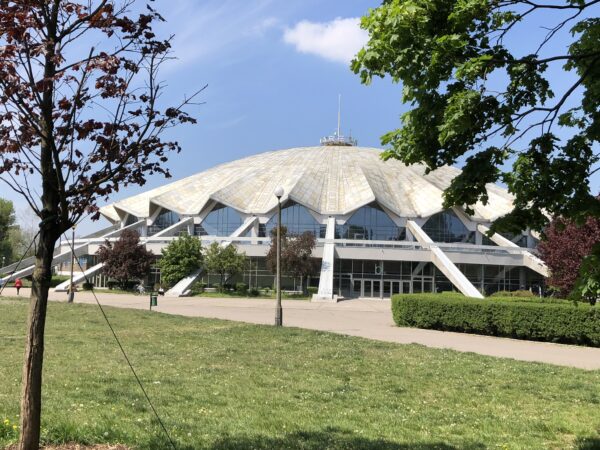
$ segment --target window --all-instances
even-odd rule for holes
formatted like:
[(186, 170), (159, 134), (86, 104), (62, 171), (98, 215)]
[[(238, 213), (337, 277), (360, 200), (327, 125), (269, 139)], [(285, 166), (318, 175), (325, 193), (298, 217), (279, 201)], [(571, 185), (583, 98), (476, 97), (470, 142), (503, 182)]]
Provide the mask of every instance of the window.
[(243, 222), (242, 218), (236, 210), (228, 206), (217, 204), (201, 223), (200, 225), (195, 225), (194, 235), (205, 236), (203, 235), (218, 236), (229, 236), (241, 226)]
[[(298, 235), (308, 231), (317, 237), (325, 238), (325, 234), (326, 226), (318, 223), (308, 210), (307, 208), (293, 201), (288, 201), (282, 208), (282, 225), (287, 228), (288, 235)], [(259, 226), (259, 237), (265, 237), (270, 236), (271, 231), (277, 226), (277, 212), (267, 223), (264, 228)]]
[(455, 243), (453, 242), (475, 243), (475, 232), (469, 231), (466, 227), (453, 211), (450, 210), (438, 213), (430, 217), (422, 228), (434, 242)]
[(406, 239), (406, 235), (405, 228), (397, 226), (378, 204), (372, 202), (372, 204), (364, 206), (357, 210), (345, 224), (336, 226), (336, 238), (347, 239), (382, 240), (392, 240), (397, 241)]
[(125, 226), (128, 226), (133, 224), (139, 221), (138, 217), (134, 216), (135, 215), (128, 214), (126, 219)]
[(148, 234), (153, 235), (177, 223), (180, 219), (178, 214), (168, 210), (163, 209), (154, 221), (153, 224), (148, 227)]

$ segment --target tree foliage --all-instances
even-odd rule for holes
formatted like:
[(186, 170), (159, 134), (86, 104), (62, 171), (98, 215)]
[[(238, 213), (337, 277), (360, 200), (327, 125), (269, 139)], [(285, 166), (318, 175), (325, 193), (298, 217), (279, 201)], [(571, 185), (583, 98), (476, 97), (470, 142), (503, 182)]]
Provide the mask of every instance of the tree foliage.
[(14, 230), (16, 227), (16, 219), (13, 204), (11, 201), (0, 198), (0, 268), (2, 263), (2, 258), (4, 258), (7, 264), (11, 262), (14, 256), (15, 250), (13, 245), (14, 239)]
[(203, 266), (203, 257), (201, 240), (197, 237), (191, 236), (186, 233), (174, 240), (167, 246), (162, 249), (162, 258), (157, 262), (161, 270), (161, 280), (170, 286), (178, 282)]
[(580, 225), (571, 221), (560, 219), (552, 221), (544, 232), (544, 239), (539, 243), (538, 248), (541, 257), (547, 265), (551, 274), (547, 284), (559, 290), (559, 296), (566, 297), (574, 290), (579, 279), (587, 278), (585, 274), (580, 278), (582, 264), (586, 257), (592, 254), (593, 247), (600, 242), (600, 218), (589, 218), (586, 222)]
[[(304, 278), (315, 274), (318, 268), (318, 263), (316, 259), (312, 257), (312, 252), (316, 244), (316, 239), (313, 233), (307, 232), (297, 235), (288, 235), (286, 226), (281, 226), (281, 268), (282, 274), (294, 277)], [(266, 256), (267, 267), (274, 275), (276, 272), (276, 251), (277, 247), (276, 240), (276, 227), (271, 232), (271, 245)]]
[(591, 253), (584, 258), (581, 265), (578, 278), (573, 290), (572, 295), (575, 299), (582, 299), (587, 301), (594, 305), (600, 300), (600, 239), (593, 247)]
[(39, 440), (45, 317), (53, 254), (57, 238), (87, 214), (98, 217), (97, 201), (130, 184), (143, 185), (148, 175), (169, 173), (164, 164), (169, 153), (181, 149), (176, 141), (162, 139), (163, 132), (177, 124), (195, 122), (184, 110), (194, 96), (172, 105), (164, 104), (164, 86), (158, 75), (159, 68), (168, 58), (171, 39), (162, 39), (155, 34), (154, 26), (163, 20), (150, 1), (120, 0), (0, 0), (0, 144), (0, 181), (20, 195), (40, 219), (39, 236), (32, 282), (31, 308), (23, 375), (23, 391), (20, 419), (21, 426), (19, 449), (37, 448)]
[[(164, 86), (157, 78), (159, 68), (168, 56), (171, 41), (158, 39), (151, 27), (164, 19), (151, 7), (136, 17), (127, 17), (133, 1), (70, 2), (57, 0), (50, 2), (1, 1), (0, 23), (0, 100), (4, 107), (0, 113), (0, 145), (2, 181), (25, 198), (36, 213), (45, 220), (48, 216), (49, 202), (57, 201), (56, 216), (51, 219), (60, 225), (56, 231), (65, 231), (87, 212), (97, 215), (96, 201), (129, 184), (144, 184), (146, 175), (158, 173), (170, 176), (164, 164), (168, 150), (180, 151), (177, 142), (160, 140), (161, 132), (179, 123), (196, 121), (182, 110), (189, 98), (174, 106), (161, 105), (159, 98)], [(47, 193), (45, 199), (35, 195), (31, 180), (41, 180)], [(98, 40), (99, 44), (85, 49), (79, 48), (80, 43)]]
[(239, 252), (234, 245), (223, 246), (216, 242), (213, 242), (206, 251), (205, 258), (205, 268), (208, 273), (218, 274), (220, 278), (220, 287), (222, 290), (227, 281), (239, 273), (243, 271), (247, 263), (247, 258), (244, 252)]
[[(468, 207), (479, 201), (488, 202), (485, 184), (502, 181), (515, 197), (515, 210), (495, 223), (495, 229), (517, 232), (528, 226), (541, 230), (550, 216), (570, 218), (582, 222), (589, 216), (600, 216), (600, 202), (589, 189), (589, 177), (598, 170), (600, 131), (600, 18), (594, 16), (600, 0), (565, 0), (558, 2), (538, 3), (527, 0), (385, 0), (381, 6), (371, 10), (362, 20), (362, 27), (369, 32), (369, 42), (352, 63), (352, 68), (366, 85), (375, 77), (390, 76), (394, 82), (402, 83), (403, 101), (411, 106), (401, 119), (402, 127), (383, 136), (382, 143), (390, 146), (383, 158), (397, 158), (408, 164), (424, 163), (428, 171), (464, 160), (463, 173), (456, 177), (444, 194), (445, 207), (457, 205)], [(519, 48), (511, 47), (517, 29), (526, 30), (537, 13), (543, 13), (547, 32), (538, 43), (519, 41)], [(568, 72), (573, 80), (564, 87), (564, 78), (550, 79), (552, 71)], [(565, 51), (548, 52), (557, 39)]]
[(118, 281), (122, 289), (127, 289), (129, 281), (136, 280), (143, 280), (148, 274), (151, 266), (155, 259), (155, 255), (150, 251), (146, 250), (144, 244), (140, 243), (139, 234), (133, 230), (124, 230), (121, 234), (118, 240), (112, 243), (108, 240), (99, 248), (97, 253), (99, 261), (104, 264), (103, 271), (105, 275)]

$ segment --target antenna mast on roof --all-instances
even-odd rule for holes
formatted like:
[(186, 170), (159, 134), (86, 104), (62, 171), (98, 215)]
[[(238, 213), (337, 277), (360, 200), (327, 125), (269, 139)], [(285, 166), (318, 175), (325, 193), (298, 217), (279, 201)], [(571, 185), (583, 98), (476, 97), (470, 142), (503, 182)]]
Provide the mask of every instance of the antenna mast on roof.
[(340, 132), (341, 114), (341, 94), (338, 94), (338, 119), (337, 134), (338, 138), (340, 136)]
[(325, 137), (320, 140), (321, 145), (328, 146), (357, 146), (357, 141), (350, 136), (346, 137), (341, 134), (341, 94), (338, 94), (338, 116), (337, 131), (331, 136)]

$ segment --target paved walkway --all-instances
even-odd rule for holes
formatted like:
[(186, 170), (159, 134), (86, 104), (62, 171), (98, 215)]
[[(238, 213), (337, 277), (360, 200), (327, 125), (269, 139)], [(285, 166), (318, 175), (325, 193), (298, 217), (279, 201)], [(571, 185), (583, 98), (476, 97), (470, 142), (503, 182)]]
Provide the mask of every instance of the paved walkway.
[[(595, 348), (536, 342), (458, 333), (396, 327), (393, 322), (388, 300), (363, 300), (347, 300), (336, 304), (291, 300), (283, 301), (283, 325), (325, 331), (383, 341), (401, 343), (415, 343), (436, 348), (443, 348), (526, 361), (533, 361), (592, 370), (600, 368), (600, 348)], [(274, 301), (255, 299), (182, 298), (176, 299), (159, 297), (157, 311), (170, 314), (223, 319), (259, 324), (272, 324), (274, 320)], [(102, 305), (127, 308), (148, 309), (149, 303), (148, 297), (98, 292)], [(90, 292), (77, 292), (76, 303), (95, 303)], [(66, 294), (52, 292), (50, 298), (54, 300), (66, 300)], [(7, 288), (2, 295), (14, 296), (16, 291), (12, 288)], [(22, 296), (29, 296), (29, 290), (22, 290)]]

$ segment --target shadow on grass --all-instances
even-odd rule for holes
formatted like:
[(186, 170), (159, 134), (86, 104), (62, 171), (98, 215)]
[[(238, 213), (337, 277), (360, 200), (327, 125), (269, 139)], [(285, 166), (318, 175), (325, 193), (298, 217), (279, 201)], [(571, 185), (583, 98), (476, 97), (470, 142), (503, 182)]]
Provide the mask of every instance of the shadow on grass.
[(600, 450), (600, 437), (588, 437), (586, 438), (581, 438), (577, 440), (575, 449), (579, 450)]
[[(292, 433), (277, 437), (260, 435), (256, 436), (246, 436), (226, 435), (206, 447), (202, 446), (211, 450), (245, 450), (249, 449), (258, 450), (294, 449), (309, 450), (337, 449), (352, 450), (451, 450), (459, 449), (478, 450), (486, 448), (483, 444), (475, 443), (464, 443), (457, 447), (443, 442), (411, 443), (396, 443), (383, 439), (371, 439), (359, 436), (349, 431), (331, 428), (323, 431), (303, 431)], [(162, 450), (171, 448), (167, 441), (158, 436), (148, 444), (147, 450)], [(199, 446), (181, 444), (177, 443), (177, 450), (196, 450)]]
[[(259, 450), (288, 449), (316, 450), (327, 449), (362, 450), (431, 450), (435, 449), (444, 450), (451, 450), (459, 448), (442, 442), (414, 443), (397, 443), (382, 439), (371, 439), (359, 436), (346, 430), (333, 428), (322, 431), (301, 431), (278, 437), (256, 436), (236, 436), (224, 437), (211, 446), (211, 450), (239, 450), (251, 448)], [(486, 448), (482, 444), (460, 445), (461, 449), (476, 450)]]
[[(263, 435), (253, 436), (226, 435), (211, 444), (198, 446), (176, 443), (177, 450), (197, 450), (202, 447), (211, 450), (275, 450), (279, 449), (294, 450), (333, 450), (337, 449), (350, 450), (452, 450), (460, 449), (481, 450), (487, 447), (483, 444), (474, 442), (465, 442), (457, 446), (451, 445), (444, 442), (400, 443), (393, 442), (383, 439), (371, 439), (363, 437), (349, 431), (335, 428), (330, 428), (320, 431), (300, 431), (276, 437)], [(575, 446), (576, 450), (600, 450), (600, 437), (584, 437), (577, 439)], [(141, 447), (147, 450), (163, 450), (172, 448), (168, 441), (162, 436), (155, 436)]]

